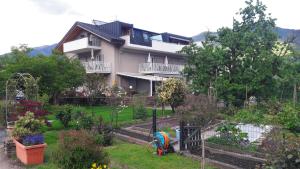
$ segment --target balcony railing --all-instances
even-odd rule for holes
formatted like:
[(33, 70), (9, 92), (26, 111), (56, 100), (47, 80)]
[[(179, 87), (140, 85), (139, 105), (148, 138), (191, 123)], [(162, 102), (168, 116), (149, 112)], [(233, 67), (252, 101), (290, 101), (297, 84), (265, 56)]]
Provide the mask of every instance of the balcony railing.
[(93, 49), (100, 49), (101, 41), (98, 39), (92, 39), (91, 41), (86, 37), (84, 38), (79, 39), (64, 43), (63, 46), (64, 53), (65, 52), (72, 52), (88, 50)]
[(181, 45), (177, 44), (164, 42), (156, 40), (152, 40), (151, 45), (152, 46), (145, 46), (136, 44), (132, 44), (130, 41), (130, 37), (129, 35), (125, 35), (125, 36), (120, 37), (125, 40), (125, 42), (124, 47), (138, 49), (143, 50), (147, 50), (147, 51), (151, 50), (164, 52), (173, 53), (177, 53), (177, 52), (182, 50), (182, 48), (186, 45)]
[(183, 65), (168, 64), (158, 63), (141, 63), (143, 64), (139, 64), (139, 71), (140, 73), (149, 74), (154, 74), (152, 73), (159, 74), (175, 74), (173, 75), (180, 74), (184, 67)]
[(111, 73), (112, 70), (111, 65), (112, 64), (100, 61), (89, 61), (87, 62), (81, 62), (85, 68), (86, 69), (86, 73)]

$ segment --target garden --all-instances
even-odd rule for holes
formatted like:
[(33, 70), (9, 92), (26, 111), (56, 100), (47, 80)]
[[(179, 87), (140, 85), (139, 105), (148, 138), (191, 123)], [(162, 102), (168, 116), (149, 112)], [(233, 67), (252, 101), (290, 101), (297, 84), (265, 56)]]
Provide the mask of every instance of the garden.
[[(216, 168), (220, 166), (231, 166), (231, 168), (300, 169), (300, 104), (298, 99), (300, 88), (300, 53), (292, 47), (292, 40), (278, 41), (274, 32), (276, 20), (266, 13), (266, 6), (260, 2), (246, 1), (246, 7), (240, 10), (231, 28), (225, 27), (219, 29), (216, 35), (208, 33), (202, 47), (192, 43), (180, 51), (186, 58), (186, 65), (182, 72), (182, 78), (168, 78), (155, 86), (155, 96), (150, 98), (152, 102), (144, 94), (134, 94), (116, 85), (107, 86), (103, 74), (86, 74), (84, 68), (77, 59), (72, 60), (55, 51), (49, 56), (28, 57), (28, 47), (13, 48), (11, 53), (4, 60), (0, 60), (0, 125), (2, 130), (7, 129), (7, 137), (11, 138), (10, 142), (5, 140), (5, 151), (12, 154), (12, 158), (16, 158), (29, 168), (49, 169), (56, 168), (76, 169), (81, 168), (141, 169), (156, 168), (188, 169), (197, 168)], [(65, 100), (61, 102), (62, 98), (78, 98), (85, 100), (83, 105), (79, 102), (75, 104)], [(30, 151), (35, 149), (34, 156)], [(157, 133), (162, 134), (159, 139)]]

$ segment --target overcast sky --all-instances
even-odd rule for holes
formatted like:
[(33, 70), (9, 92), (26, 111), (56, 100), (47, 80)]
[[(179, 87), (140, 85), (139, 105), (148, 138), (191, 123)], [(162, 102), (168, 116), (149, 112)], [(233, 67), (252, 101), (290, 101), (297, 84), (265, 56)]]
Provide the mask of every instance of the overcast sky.
[[(94, 19), (102, 20), (107, 22), (117, 20), (132, 23), (136, 27), (157, 32), (168, 32), (188, 36), (192, 36), (207, 30), (214, 31), (223, 26), (231, 27), (233, 18), (238, 10), (245, 5), (244, 0), (53, 0), (52, 0), (2, 0), (0, 6), (0, 30), (2, 34), (0, 41), (0, 55), (10, 51), (11, 46), (15, 46), (22, 43), (27, 44), (31, 47), (54, 44), (58, 42), (76, 21), (80, 21), (90, 23)], [(272, 17), (277, 18), (277, 26), (285, 28), (300, 29), (300, 0), (263, 0), (263, 2), (268, 8), (268, 12), (272, 13)]]

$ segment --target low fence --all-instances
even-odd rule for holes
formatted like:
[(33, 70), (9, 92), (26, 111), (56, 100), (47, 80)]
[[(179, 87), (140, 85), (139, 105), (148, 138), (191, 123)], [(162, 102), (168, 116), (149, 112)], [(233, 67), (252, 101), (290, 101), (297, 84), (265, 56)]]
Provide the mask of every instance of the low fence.
[[(267, 155), (273, 153), (274, 150), (279, 142), (277, 143), (273, 141), (274, 136), (279, 134), (283, 129), (277, 126), (267, 125), (241, 124), (243, 123), (226, 123), (223, 121), (217, 125), (213, 125), (205, 130), (201, 130), (201, 139), (199, 139), (199, 134), (195, 131), (188, 132), (189, 129), (196, 128), (196, 125), (188, 124), (183, 127), (184, 131), (180, 133), (180, 144), (183, 138), (187, 146), (184, 146), (183, 150), (188, 150), (191, 154), (202, 157), (203, 153), (202, 148), (204, 148), (204, 156), (209, 159), (233, 166), (236, 168), (250, 169), (255, 168), (261, 168), (267, 161)], [(193, 146), (188, 146), (189, 142), (186, 140), (190, 140)], [(204, 144), (201, 142), (204, 141)]]

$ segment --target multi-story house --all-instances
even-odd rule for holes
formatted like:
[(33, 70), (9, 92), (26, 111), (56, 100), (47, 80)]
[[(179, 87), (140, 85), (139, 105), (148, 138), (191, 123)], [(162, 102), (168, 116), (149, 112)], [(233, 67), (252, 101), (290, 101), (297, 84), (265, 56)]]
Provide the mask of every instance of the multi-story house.
[(106, 77), (107, 85), (112, 86), (114, 83), (126, 90), (131, 90), (140, 93), (144, 93), (150, 96), (154, 94), (156, 84), (169, 77), (179, 77), (185, 62), (184, 56), (178, 52), (186, 45), (190, 44), (191, 38), (168, 33), (158, 33), (136, 28), (131, 24), (118, 21), (107, 23), (99, 21), (94, 21), (94, 24), (76, 22), (58, 44), (56, 48), (64, 53), (71, 58), (78, 58), (84, 66), (87, 73), (101, 73)]

